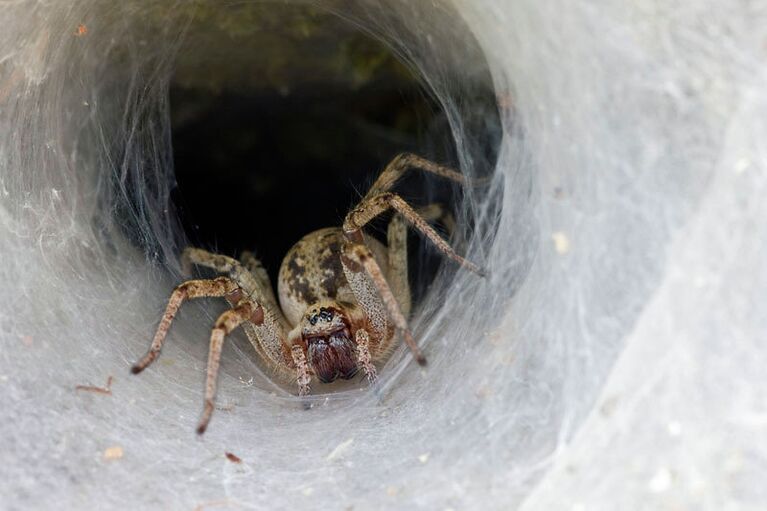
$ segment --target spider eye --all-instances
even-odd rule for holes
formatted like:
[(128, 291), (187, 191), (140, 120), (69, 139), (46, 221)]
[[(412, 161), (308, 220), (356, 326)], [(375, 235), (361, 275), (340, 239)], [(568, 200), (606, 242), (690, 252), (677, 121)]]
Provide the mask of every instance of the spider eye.
[(311, 325), (316, 325), (318, 319), (317, 315), (312, 315), (311, 317), (310, 315), (309, 321)]

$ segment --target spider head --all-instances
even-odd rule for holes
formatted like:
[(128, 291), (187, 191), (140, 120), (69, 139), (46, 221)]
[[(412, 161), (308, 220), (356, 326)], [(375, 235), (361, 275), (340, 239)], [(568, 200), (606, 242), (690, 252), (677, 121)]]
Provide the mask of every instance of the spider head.
[(351, 379), (358, 371), (356, 351), (356, 346), (351, 335), (349, 318), (342, 306), (335, 302), (326, 302), (309, 307), (302, 320), (301, 330), (303, 339), (307, 348), (307, 361), (319, 380), (324, 383), (330, 383), (338, 378)]

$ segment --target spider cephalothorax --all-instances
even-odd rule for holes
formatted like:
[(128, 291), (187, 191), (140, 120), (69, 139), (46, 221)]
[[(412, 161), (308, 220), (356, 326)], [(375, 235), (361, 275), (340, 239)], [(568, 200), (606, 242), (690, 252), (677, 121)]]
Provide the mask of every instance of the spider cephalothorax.
[[(190, 280), (179, 285), (172, 294), (149, 351), (133, 368), (134, 374), (142, 371), (157, 358), (171, 323), (183, 301), (192, 298), (216, 296), (226, 298), (233, 307), (218, 318), (211, 334), (207, 373), (204, 411), (197, 432), (204, 433), (213, 411), (218, 369), (224, 337), (241, 325), (258, 355), (279, 374), (295, 380), (301, 395), (308, 395), (313, 377), (322, 383), (351, 378), (362, 369), (371, 383), (376, 379), (375, 363), (388, 358), (399, 332), (421, 366), (426, 360), (414, 340), (407, 323), (411, 302), (407, 265), (406, 222), (426, 236), (441, 252), (470, 270), (482, 275), (478, 267), (459, 256), (427, 222), (440, 219), (449, 227), (450, 217), (441, 206), (434, 204), (416, 210), (390, 190), (406, 170), (415, 167), (464, 184), (463, 176), (451, 169), (410, 154), (403, 154), (394, 159), (385, 169), (359, 204), (346, 217), (342, 228), (326, 228), (308, 234), (294, 245), (283, 260), (278, 279), (279, 306), (265, 269), (251, 253), (245, 253), (239, 260), (189, 247), (182, 254), (182, 264), (188, 271), (192, 264), (208, 267), (228, 275), (208, 280)], [(396, 211), (387, 229), (387, 246), (363, 234), (363, 226), (390, 208)]]

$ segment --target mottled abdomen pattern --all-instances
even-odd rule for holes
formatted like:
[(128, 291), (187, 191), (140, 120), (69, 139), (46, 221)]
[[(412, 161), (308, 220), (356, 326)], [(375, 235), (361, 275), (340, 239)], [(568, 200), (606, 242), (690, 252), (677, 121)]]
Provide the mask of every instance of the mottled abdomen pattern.
[[(341, 228), (325, 228), (313, 232), (305, 236), (292, 247), (282, 262), (278, 279), (278, 292), (280, 304), (287, 319), (291, 324), (297, 324), (309, 305), (324, 300), (337, 300), (342, 302), (357, 303), (344, 273), (341, 262), (341, 251), (345, 241)], [(385, 274), (388, 268), (387, 250), (381, 243), (367, 236), (365, 240)]]

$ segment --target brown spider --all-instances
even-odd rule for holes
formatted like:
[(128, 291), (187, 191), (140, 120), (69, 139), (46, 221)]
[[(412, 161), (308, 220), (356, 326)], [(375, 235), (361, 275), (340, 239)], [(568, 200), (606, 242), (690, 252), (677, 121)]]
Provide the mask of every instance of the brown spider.
[[(407, 323), (411, 302), (407, 273), (406, 221), (431, 240), (442, 253), (482, 276), (480, 268), (458, 255), (426, 221), (445, 218), (444, 209), (434, 204), (416, 211), (399, 196), (389, 191), (408, 169), (417, 168), (464, 184), (461, 173), (412, 154), (401, 154), (386, 167), (357, 207), (347, 214), (342, 228), (324, 228), (307, 235), (292, 247), (282, 262), (278, 278), (279, 307), (264, 267), (251, 253), (244, 253), (240, 260), (194, 248), (186, 248), (182, 254), (182, 266), (187, 273), (194, 263), (229, 275), (207, 280), (189, 280), (176, 287), (171, 296), (148, 353), (131, 368), (134, 374), (141, 372), (158, 357), (172, 321), (184, 300), (203, 297), (225, 297), (233, 308), (221, 314), (214, 326), (210, 339), (204, 409), (196, 432), (203, 434), (213, 413), (220, 357), (225, 336), (241, 325), (259, 356), (278, 373), (296, 379), (300, 396), (308, 395), (313, 376), (323, 383), (352, 378), (361, 366), (371, 384), (377, 378), (374, 363), (385, 360), (393, 348), (396, 332), (400, 332), (420, 365), (425, 365), (426, 359), (416, 344)], [(386, 247), (376, 240), (363, 234), (363, 226), (390, 208), (396, 211), (388, 226)]]

